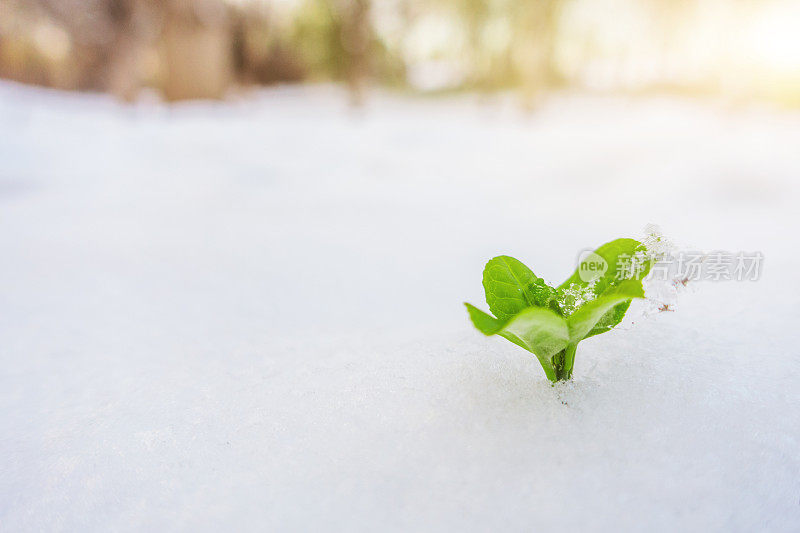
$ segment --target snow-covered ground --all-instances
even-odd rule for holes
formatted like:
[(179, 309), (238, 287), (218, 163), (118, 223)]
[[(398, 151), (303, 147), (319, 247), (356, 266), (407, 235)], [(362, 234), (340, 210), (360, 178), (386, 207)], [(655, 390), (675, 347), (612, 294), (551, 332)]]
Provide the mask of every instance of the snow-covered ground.
[[(276, 89), (234, 103), (123, 107), (101, 96), (61, 94), (3, 83), (0, 87), (0, 530), (110, 530), (557, 531), (797, 531), (800, 526), (800, 360), (797, 339), (800, 115), (659, 99), (640, 101), (563, 95), (530, 116), (501, 101), (419, 100), (377, 95), (363, 112), (351, 112), (335, 88)], [(756, 282), (699, 283), (682, 297), (676, 311), (641, 319), (579, 345), (574, 382), (551, 388), (534, 356), (501, 339), (482, 337), (469, 323), (461, 301), (484, 305), (480, 274), (485, 260), (502, 252), (519, 258), (548, 280), (559, 282), (573, 270), (578, 251), (621, 236), (637, 236), (648, 221), (682, 244), (707, 250), (762, 251), (764, 275)]]

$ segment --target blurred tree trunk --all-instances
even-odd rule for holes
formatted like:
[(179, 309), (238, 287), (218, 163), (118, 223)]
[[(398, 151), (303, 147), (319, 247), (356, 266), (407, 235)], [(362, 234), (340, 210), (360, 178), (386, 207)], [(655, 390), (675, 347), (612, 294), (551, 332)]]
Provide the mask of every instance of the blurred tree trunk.
[(341, 39), (346, 56), (345, 61), (345, 77), (349, 92), (352, 105), (361, 105), (364, 99), (366, 84), (369, 73), (370, 51), (372, 36), (372, 29), (370, 19), (370, 0), (341, 0), (338, 4), (342, 24)]
[(115, 29), (113, 38), (108, 50), (104, 79), (105, 89), (121, 100), (129, 102), (135, 100), (142, 85), (141, 67), (142, 57), (148, 43), (148, 29), (153, 26), (154, 14), (147, 0), (109, 0), (108, 5), (109, 18)]
[(132, 100), (137, 94), (140, 84), (140, 60), (147, 43), (147, 30), (154, 25), (151, 19), (155, 0), (38, 0), (33, 6), (41, 8), (46, 15), (45, 19), (51, 19), (69, 35), (70, 56), (62, 61), (71, 73), (53, 85), (66, 89), (99, 90), (111, 93), (124, 100)]
[(279, 82), (298, 82), (303, 80), (306, 74), (300, 56), (285, 36), (281, 34), (279, 22), (268, 4), (247, 4), (231, 11), (233, 41), (234, 68), (237, 81), (245, 85), (252, 84), (267, 84)]
[(233, 34), (231, 21), (226, 8), (221, 2), (214, 0), (168, 0), (161, 39), (163, 89), (164, 95), (169, 101), (206, 98), (217, 99), (222, 98), (234, 79)]

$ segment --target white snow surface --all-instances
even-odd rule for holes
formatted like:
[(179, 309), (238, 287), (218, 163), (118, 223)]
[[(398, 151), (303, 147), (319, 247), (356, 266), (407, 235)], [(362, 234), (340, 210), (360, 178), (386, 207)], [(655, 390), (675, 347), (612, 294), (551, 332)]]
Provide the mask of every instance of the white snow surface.
[[(459, 98), (423, 100), (376, 93), (365, 109), (354, 113), (336, 87), (278, 88), (228, 103), (123, 106), (99, 95), (66, 94), (0, 83), (0, 531), (262, 530), (277, 531), (796, 531), (800, 528), (800, 359), (798, 355), (798, 178), (800, 174), (800, 114), (660, 98), (640, 100), (562, 94), (529, 115), (502, 99)], [(578, 348), (573, 382), (552, 387), (533, 356), (500, 338), (482, 336), (468, 322), (463, 300), (486, 309), (480, 280), (484, 261), (501, 253), (515, 256), (556, 284), (571, 274), (579, 251), (621, 236), (636, 236), (652, 221), (675, 241), (704, 250), (762, 251), (763, 275), (755, 282), (701, 282), (682, 296), (676, 311), (627, 320), (619, 330), (584, 341)]]

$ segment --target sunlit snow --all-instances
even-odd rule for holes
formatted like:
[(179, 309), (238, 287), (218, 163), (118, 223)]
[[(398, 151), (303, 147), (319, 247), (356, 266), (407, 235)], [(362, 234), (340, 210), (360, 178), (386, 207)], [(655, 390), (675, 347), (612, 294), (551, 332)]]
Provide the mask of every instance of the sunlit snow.
[[(800, 360), (797, 349), (797, 248), (800, 115), (660, 98), (638, 100), (561, 95), (530, 115), (503, 99), (412, 99), (376, 94), (359, 113), (348, 109), (344, 95), (334, 88), (274, 89), (231, 103), (121, 106), (99, 95), (69, 95), (5, 84), (0, 85), (0, 530), (90, 530), (589, 531), (796, 531), (800, 520)], [(680, 294), (676, 311), (646, 314), (639, 305), (618, 330), (587, 340), (578, 349), (573, 382), (551, 387), (534, 356), (499, 338), (482, 336), (471, 326), (461, 302), (482, 302), (481, 271), (487, 258), (512, 254), (550, 282), (560, 283), (573, 271), (578, 252), (618, 237), (638, 235), (652, 221), (674, 242), (704, 250), (759, 251), (765, 256), (759, 281), (698, 282)]]

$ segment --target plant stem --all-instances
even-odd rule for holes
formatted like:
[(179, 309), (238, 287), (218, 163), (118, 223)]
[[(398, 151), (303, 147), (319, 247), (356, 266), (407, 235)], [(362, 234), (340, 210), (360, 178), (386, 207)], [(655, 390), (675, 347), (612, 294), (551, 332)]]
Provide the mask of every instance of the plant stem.
[(563, 350), (553, 356), (553, 364), (555, 372), (555, 382), (571, 380), (574, 363), (574, 359), (577, 347), (577, 343), (574, 344), (570, 344)]
[(574, 361), (577, 348), (577, 342), (569, 344), (565, 349), (565, 369), (567, 373), (567, 379), (571, 378), (574, 365)]

